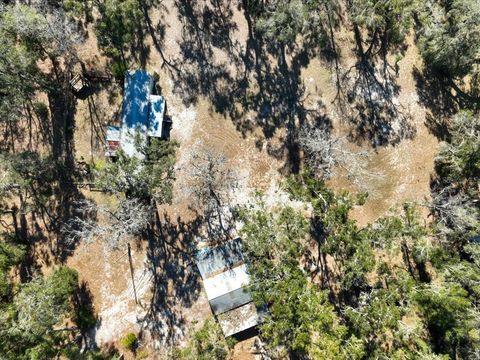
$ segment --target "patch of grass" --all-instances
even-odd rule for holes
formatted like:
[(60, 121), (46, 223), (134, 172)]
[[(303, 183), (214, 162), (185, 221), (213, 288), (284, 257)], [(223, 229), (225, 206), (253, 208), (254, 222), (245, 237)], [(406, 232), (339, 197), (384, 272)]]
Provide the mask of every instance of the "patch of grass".
[(227, 346), (229, 349), (233, 349), (234, 347), (238, 342), (235, 338), (231, 337), (229, 337), (225, 339), (226, 341)]
[(135, 360), (139, 360), (146, 359), (149, 357), (149, 354), (147, 350), (143, 350), (139, 351), (136, 355)]
[(105, 168), (106, 164), (105, 160), (101, 159), (95, 159), (89, 164), (94, 170), (99, 171), (103, 170)]
[(122, 348), (123, 347), (131, 351), (134, 351), (137, 345), (137, 340), (138, 342), (137, 336), (133, 333), (128, 333), (121, 341)]

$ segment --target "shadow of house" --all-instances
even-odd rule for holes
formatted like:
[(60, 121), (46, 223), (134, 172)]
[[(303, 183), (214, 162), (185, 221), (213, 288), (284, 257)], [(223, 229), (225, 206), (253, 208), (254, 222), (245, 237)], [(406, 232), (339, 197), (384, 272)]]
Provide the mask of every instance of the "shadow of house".
[(231, 336), (245, 331), (254, 327), (260, 323), (264, 309), (257, 309), (247, 288), (249, 284), (249, 277), (242, 253), (242, 245), (240, 237), (235, 239), (225, 242), (219, 246), (203, 248), (196, 253), (195, 257), (198, 269), (203, 279), (203, 284), (211, 309), (220, 325), (225, 336)]

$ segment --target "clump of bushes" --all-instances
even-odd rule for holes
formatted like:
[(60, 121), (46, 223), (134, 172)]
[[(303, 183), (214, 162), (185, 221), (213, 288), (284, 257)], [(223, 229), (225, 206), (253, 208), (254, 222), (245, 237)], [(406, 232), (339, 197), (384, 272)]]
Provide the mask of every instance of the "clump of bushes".
[(115, 79), (121, 82), (123, 82), (125, 72), (128, 70), (128, 67), (125, 62), (121, 61), (117, 61), (112, 64), (111, 69), (112, 74)]
[(183, 348), (178, 348), (172, 349), (173, 351), (172, 357), (181, 360), (209, 360), (213, 359), (218, 360), (225, 360), (229, 357), (230, 349), (234, 347), (235, 341), (233, 338), (225, 339), (220, 326), (214, 319), (207, 319), (199, 330), (192, 332), (187, 346)]

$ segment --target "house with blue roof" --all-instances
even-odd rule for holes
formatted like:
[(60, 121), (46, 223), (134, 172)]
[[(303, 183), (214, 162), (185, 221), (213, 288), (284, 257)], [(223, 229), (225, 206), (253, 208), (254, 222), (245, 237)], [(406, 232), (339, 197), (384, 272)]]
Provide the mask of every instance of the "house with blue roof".
[(118, 149), (121, 149), (126, 155), (144, 159), (144, 154), (139, 151), (140, 147), (147, 146), (150, 138), (162, 138), (163, 134), (165, 107), (165, 97), (154, 94), (154, 80), (151, 74), (145, 70), (140, 69), (125, 72), (123, 101), (122, 106), (121, 123), (120, 127), (108, 126), (106, 133), (107, 149), (106, 156), (115, 157)]

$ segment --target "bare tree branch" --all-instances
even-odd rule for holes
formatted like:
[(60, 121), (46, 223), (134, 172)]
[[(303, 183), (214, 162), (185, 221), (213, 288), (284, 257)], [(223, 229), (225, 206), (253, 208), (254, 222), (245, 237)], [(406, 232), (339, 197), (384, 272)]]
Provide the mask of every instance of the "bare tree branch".
[(447, 235), (453, 232), (463, 234), (467, 234), (478, 226), (478, 205), (475, 204), (476, 201), (471, 199), (464, 193), (456, 189), (454, 185), (452, 185), (442, 189), (438, 192), (433, 194), (432, 202), (429, 205), (430, 210), (435, 217), (438, 225), (437, 228), (442, 235)]
[(231, 209), (232, 193), (238, 186), (238, 174), (229, 166), (223, 153), (216, 153), (207, 148), (201, 148), (195, 151), (190, 160), (187, 190), (193, 199), (195, 207), (199, 210), (203, 210), (209, 229), (211, 235), (219, 236), (229, 232), (231, 227), (231, 218), (232, 214)]
[(320, 177), (326, 180), (331, 178), (335, 167), (339, 167), (345, 171), (349, 179), (362, 190), (367, 190), (369, 183), (383, 176), (382, 174), (373, 172), (367, 168), (368, 162), (370, 155), (369, 151), (353, 152), (348, 150), (348, 141), (345, 137), (337, 138), (332, 137), (325, 129), (305, 127), (302, 131), (300, 137), (300, 142), (304, 149), (307, 156), (307, 161), (310, 167), (319, 172)]
[(140, 234), (149, 225), (151, 217), (151, 208), (143, 203), (135, 199), (127, 199), (120, 202), (116, 208), (111, 209), (103, 205), (99, 205), (89, 201), (82, 201), (77, 203), (77, 209), (78, 215), (69, 220), (62, 228), (62, 233), (66, 241), (71, 243), (80, 240), (90, 243), (100, 238), (108, 247), (115, 249), (122, 245), (129, 239)]

